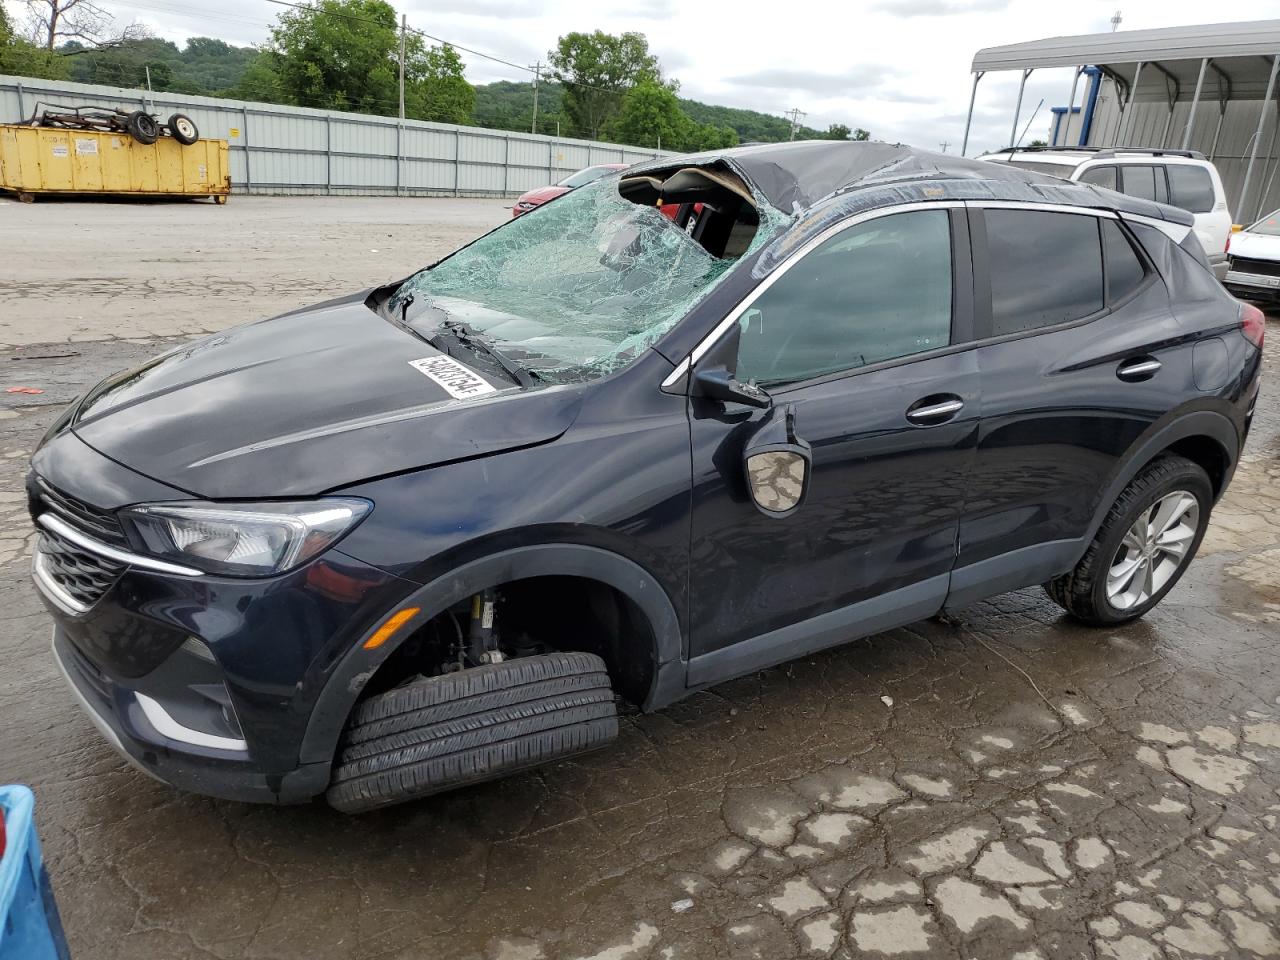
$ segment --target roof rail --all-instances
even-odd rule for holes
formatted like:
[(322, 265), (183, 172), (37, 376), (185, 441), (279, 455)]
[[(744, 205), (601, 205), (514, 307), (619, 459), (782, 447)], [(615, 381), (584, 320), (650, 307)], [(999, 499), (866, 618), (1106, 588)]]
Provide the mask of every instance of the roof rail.
[(992, 152), (998, 154), (1032, 153), (1046, 151), (1072, 153), (1077, 152), (1093, 154), (1095, 158), (1110, 158), (1122, 154), (1139, 154), (1155, 156), (1171, 156), (1202, 160), (1206, 158), (1201, 151), (1146, 147), (1116, 146), (1112, 147), (1062, 146), (1035, 145), (1023, 147), (1004, 148)]
[(1169, 156), (1193, 159), (1204, 160), (1205, 156), (1201, 151), (1144, 147), (1117, 146), (1096, 151), (1095, 158), (1112, 157), (1125, 153), (1157, 156)]
[(997, 154), (1031, 153), (1044, 151), (1061, 152), (1094, 152), (1102, 149), (1097, 147), (1079, 146), (1064, 146), (1030, 145), (1023, 147), (1014, 147), (1004, 148), (990, 152)]

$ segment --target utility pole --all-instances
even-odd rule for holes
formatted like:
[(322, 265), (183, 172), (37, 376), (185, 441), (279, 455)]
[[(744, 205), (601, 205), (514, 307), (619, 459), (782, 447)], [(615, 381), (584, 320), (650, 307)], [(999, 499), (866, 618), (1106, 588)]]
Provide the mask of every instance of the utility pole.
[(533, 90), (533, 118), (531, 126), (531, 133), (536, 133), (536, 129), (538, 106), (540, 71), (541, 64), (540, 60), (535, 63), (533, 69), (534, 73)]
[(783, 115), (790, 118), (791, 122), (790, 140), (794, 141), (798, 125), (798, 121), (800, 117), (806, 117), (807, 113), (801, 111), (797, 108), (793, 108)]
[(940, 143), (941, 150), (945, 154), (950, 144), (949, 141), (944, 141)]
[(154, 103), (151, 78), (149, 69), (149, 65), (144, 65), (145, 74), (148, 93), (151, 97), (152, 101), (150, 110), (155, 110)]
[(399, 58), (399, 118), (403, 121), (405, 117), (405, 68), (407, 24), (407, 15), (402, 13)]
[(1121, 10), (1117, 10), (1110, 21), (1112, 26), (1112, 32), (1116, 32), (1122, 20)]

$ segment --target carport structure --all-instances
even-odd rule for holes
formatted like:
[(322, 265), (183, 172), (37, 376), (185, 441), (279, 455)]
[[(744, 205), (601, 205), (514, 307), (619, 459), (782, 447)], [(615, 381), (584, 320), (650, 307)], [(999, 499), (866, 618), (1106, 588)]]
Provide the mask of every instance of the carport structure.
[[(1008, 146), (1015, 146), (1026, 82), (1035, 70), (1067, 67), (1073, 71), (1067, 107), (1056, 111), (1066, 117), (1053, 128), (1054, 146), (1114, 147), (1118, 145), (1164, 149), (1198, 149), (1218, 165), (1236, 221), (1246, 222), (1276, 205), (1274, 160), (1280, 122), (1277, 75), (1280, 68), (1280, 19), (1050, 38), (979, 50), (972, 61), (972, 89), (962, 149), (966, 153), (978, 84), (987, 73), (1010, 71), (1021, 72)], [(1075, 105), (1082, 78), (1085, 82), (1082, 105)]]

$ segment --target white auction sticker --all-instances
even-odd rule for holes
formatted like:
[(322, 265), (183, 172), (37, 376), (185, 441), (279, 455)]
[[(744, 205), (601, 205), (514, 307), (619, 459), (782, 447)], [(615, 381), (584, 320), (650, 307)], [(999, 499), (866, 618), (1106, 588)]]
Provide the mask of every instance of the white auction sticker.
[(456, 399), (468, 399), (496, 392), (497, 388), (462, 364), (450, 357), (443, 355), (408, 361), (411, 366), (434, 381)]

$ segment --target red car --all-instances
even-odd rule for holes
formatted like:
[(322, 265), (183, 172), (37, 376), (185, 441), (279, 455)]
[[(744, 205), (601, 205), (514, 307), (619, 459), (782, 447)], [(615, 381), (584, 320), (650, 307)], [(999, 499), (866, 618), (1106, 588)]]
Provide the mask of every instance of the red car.
[(599, 179), (610, 173), (626, 169), (628, 164), (613, 163), (589, 166), (567, 177), (558, 183), (526, 192), (518, 198), (512, 209), (512, 216), (516, 217), (542, 204), (574, 189)]

